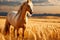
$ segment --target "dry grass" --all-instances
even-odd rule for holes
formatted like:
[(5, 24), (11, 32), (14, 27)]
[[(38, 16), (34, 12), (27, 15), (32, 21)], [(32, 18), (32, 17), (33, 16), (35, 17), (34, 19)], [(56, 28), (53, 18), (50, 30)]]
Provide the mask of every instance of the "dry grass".
[[(60, 19), (40, 19), (30, 18), (28, 24), (27, 22), (27, 26), (25, 32), (25, 40), (29, 40), (27, 39), (32, 40), (60, 40)], [(1, 17), (0, 22), (0, 29), (3, 29), (4, 27), (5, 19), (2, 19)], [(9, 37), (11, 36), (12, 36), (12, 40), (14, 39), (13, 32), (12, 28), (11, 31), (12, 31), (10, 36), (9, 35), (5, 37), (11, 38)], [(3, 40), (4, 39), (3, 34), (0, 33), (0, 40)], [(21, 30), (19, 30), (20, 36), (20, 40), (21, 38)], [(7, 38), (7, 40), (8, 40), (8, 39)]]

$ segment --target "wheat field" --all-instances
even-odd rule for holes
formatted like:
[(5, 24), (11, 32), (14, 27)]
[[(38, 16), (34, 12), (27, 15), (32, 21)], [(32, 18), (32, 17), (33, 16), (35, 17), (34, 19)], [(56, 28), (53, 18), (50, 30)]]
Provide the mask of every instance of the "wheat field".
[[(45, 19), (41, 18), (43, 19), (37, 18), (30, 18), (29, 17), (28, 22), (26, 25), (26, 29), (24, 33), (24, 40), (60, 40), (60, 18), (58, 19)], [(2, 34), (3, 28), (4, 30), (5, 18), (0, 18), (0, 32), (1, 30), (0, 35), (0, 40), (15, 40), (14, 37), (13, 33), (14, 35), (13, 29), (14, 29), (12, 25), (10, 29), (10, 34), (5, 36)], [(21, 38), (22, 30), (21, 28), (18, 32), (19, 32), (20, 36), (17, 38), (21, 40), (22, 36)]]

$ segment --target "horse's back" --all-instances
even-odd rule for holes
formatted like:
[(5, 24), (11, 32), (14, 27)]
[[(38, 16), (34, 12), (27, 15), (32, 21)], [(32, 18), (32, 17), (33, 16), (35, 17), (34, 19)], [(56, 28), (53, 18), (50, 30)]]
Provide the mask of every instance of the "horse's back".
[(12, 11), (12, 13), (16, 13), (15, 14), (19, 11)]
[(9, 12), (7, 15), (9, 19), (11, 16), (12, 19), (16, 16), (17, 12), (18, 11), (11, 11), (13, 12)]
[(16, 15), (17, 13), (17, 11), (12, 11), (8, 13), (7, 16)]

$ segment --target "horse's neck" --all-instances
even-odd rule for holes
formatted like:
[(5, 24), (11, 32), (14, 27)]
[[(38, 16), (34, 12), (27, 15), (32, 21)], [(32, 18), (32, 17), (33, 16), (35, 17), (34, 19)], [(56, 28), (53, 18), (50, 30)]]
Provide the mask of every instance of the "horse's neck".
[(19, 15), (19, 19), (24, 20), (24, 19), (26, 16), (26, 11), (24, 11), (18, 14)]
[(17, 14), (19, 14), (21, 11), (26, 2), (25, 2), (22, 4), (21, 5), (19, 9)]
[(20, 9), (20, 13), (18, 14), (20, 14), (20, 18), (23, 18), (24, 19), (26, 15), (26, 8), (27, 4), (26, 3), (28, 2), (24, 2), (21, 7)]

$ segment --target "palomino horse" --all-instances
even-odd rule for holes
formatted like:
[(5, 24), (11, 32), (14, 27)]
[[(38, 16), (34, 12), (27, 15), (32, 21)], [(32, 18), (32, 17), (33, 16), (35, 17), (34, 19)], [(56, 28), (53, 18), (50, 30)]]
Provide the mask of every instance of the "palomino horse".
[[(26, 26), (26, 22), (27, 12), (26, 14), (27, 10), (31, 15), (32, 13), (32, 5), (33, 7), (31, 0), (27, 0), (27, 1), (23, 3), (18, 11), (19, 12), (12, 12), (8, 13), (7, 18), (6, 16), (6, 21), (4, 31), (3, 31), (6, 36), (7, 32), (8, 34), (9, 32), (10, 25), (14, 26), (15, 32), (17, 30), (18, 32), (19, 28), (22, 28), (23, 29), (22, 38), (23, 40), (24, 38), (24, 33)], [(17, 35), (18, 37), (18, 33), (17, 31)]]

